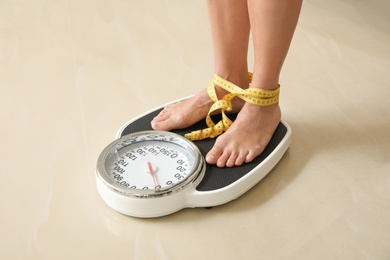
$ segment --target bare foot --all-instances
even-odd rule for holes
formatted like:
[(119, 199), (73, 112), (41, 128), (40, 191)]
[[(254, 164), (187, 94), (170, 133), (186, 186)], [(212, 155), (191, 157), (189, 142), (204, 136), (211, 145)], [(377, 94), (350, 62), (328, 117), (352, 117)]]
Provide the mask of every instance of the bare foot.
[[(166, 106), (151, 122), (151, 125), (154, 130), (163, 130), (167, 131), (175, 129), (181, 129), (186, 128), (205, 118), (210, 108), (214, 102), (209, 98), (206, 88), (200, 92), (194, 96), (188, 99), (181, 102)], [(237, 98), (232, 100), (233, 112), (237, 113), (242, 107), (244, 102)], [(219, 98), (223, 98), (221, 97), (228, 92), (222, 89), (217, 86), (215, 86), (216, 93)]]
[(236, 119), (228, 130), (219, 137), (218, 137), (214, 146), (209, 152), (206, 157), (206, 161), (211, 164), (215, 164), (219, 167), (230, 167), (242, 165), (245, 162), (250, 162), (262, 152), (269, 142), (281, 119), (281, 111), (278, 104), (262, 107), (253, 105), (246, 103), (239, 113)]
[(168, 131), (174, 129), (180, 129), (188, 127), (192, 125), (202, 119), (206, 116), (213, 102), (208, 96), (206, 89), (192, 97), (184, 101), (166, 106), (151, 122), (152, 128), (156, 130), (163, 130)]

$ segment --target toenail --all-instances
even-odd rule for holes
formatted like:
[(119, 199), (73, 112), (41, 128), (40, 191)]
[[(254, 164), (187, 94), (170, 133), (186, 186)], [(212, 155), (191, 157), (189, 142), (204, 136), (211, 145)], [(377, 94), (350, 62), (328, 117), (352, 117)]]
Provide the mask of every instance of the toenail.
[(206, 155), (206, 161), (208, 161), (209, 162), (214, 160), (214, 156), (212, 155), (208, 155), (210, 154)]

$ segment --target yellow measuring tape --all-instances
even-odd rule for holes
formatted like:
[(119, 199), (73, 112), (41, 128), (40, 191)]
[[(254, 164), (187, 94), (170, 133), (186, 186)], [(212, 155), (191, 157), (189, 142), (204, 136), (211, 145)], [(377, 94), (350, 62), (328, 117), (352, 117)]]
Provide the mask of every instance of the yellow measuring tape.
[[(231, 100), (236, 97), (240, 98), (248, 103), (259, 106), (268, 106), (277, 103), (279, 100), (280, 85), (274, 90), (266, 90), (254, 88), (243, 89), (228, 81), (215, 74), (207, 89), (208, 95), (214, 102), (209, 111), (206, 118), (206, 123), (208, 128), (191, 132), (186, 134), (185, 137), (193, 141), (209, 138), (214, 138), (221, 134), (229, 128), (233, 122), (229, 119), (225, 113), (232, 110)], [(229, 92), (220, 100), (218, 100), (215, 90), (215, 84)], [(222, 120), (215, 124), (212, 120), (210, 114), (219, 109), (221, 110)], [(251, 82), (253, 74), (252, 73), (248, 73), (249, 82)]]

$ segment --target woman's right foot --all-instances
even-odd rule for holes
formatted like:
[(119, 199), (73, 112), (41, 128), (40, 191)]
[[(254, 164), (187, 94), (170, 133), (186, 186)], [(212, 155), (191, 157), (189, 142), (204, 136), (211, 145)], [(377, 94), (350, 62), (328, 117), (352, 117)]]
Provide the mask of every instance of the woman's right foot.
[[(175, 129), (181, 129), (186, 128), (194, 124), (203, 119), (205, 119), (210, 109), (214, 102), (210, 98), (207, 92), (207, 89), (205, 89), (200, 92), (194, 96), (186, 100), (173, 104), (167, 106), (151, 121), (151, 125), (154, 130), (162, 130), (167, 131)], [(231, 112), (236, 113), (240, 111), (245, 102), (238, 98), (231, 100), (233, 109)], [(215, 85), (215, 89), (218, 99), (220, 99), (228, 92)]]
[(186, 128), (205, 118), (213, 102), (209, 97), (207, 93), (207, 89), (203, 90), (194, 96), (186, 100), (174, 104), (168, 105), (151, 121), (151, 125), (154, 130), (162, 130), (167, 131), (175, 129), (181, 129)]

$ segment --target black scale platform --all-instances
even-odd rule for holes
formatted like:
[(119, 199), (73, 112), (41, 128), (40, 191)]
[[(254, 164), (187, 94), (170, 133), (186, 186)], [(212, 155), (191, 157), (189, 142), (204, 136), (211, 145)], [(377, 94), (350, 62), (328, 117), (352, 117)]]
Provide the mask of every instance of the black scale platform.
[[(220, 168), (214, 165), (207, 164), (206, 169), (205, 176), (197, 187), (197, 191), (207, 191), (218, 190), (231, 184), (238, 180), (257, 166), (266, 158), (270, 155), (272, 151), (276, 148), (285, 136), (287, 132), (287, 127), (281, 122), (280, 122), (270, 142), (263, 152), (250, 163), (246, 163), (241, 166), (228, 168)], [(162, 109), (157, 109), (132, 122), (125, 126), (120, 134), (120, 137), (135, 132), (139, 131), (152, 130), (150, 123), (151, 121)], [(194, 142), (204, 157), (211, 149), (215, 143), (215, 139), (207, 139)], [(206, 128), (207, 126), (204, 119), (186, 129), (176, 130), (170, 131), (183, 136), (187, 133), (197, 130)], [(220, 114), (212, 117), (214, 122), (218, 122), (220, 119)], [(236, 115), (230, 114), (228, 115), (231, 120), (235, 119)]]

